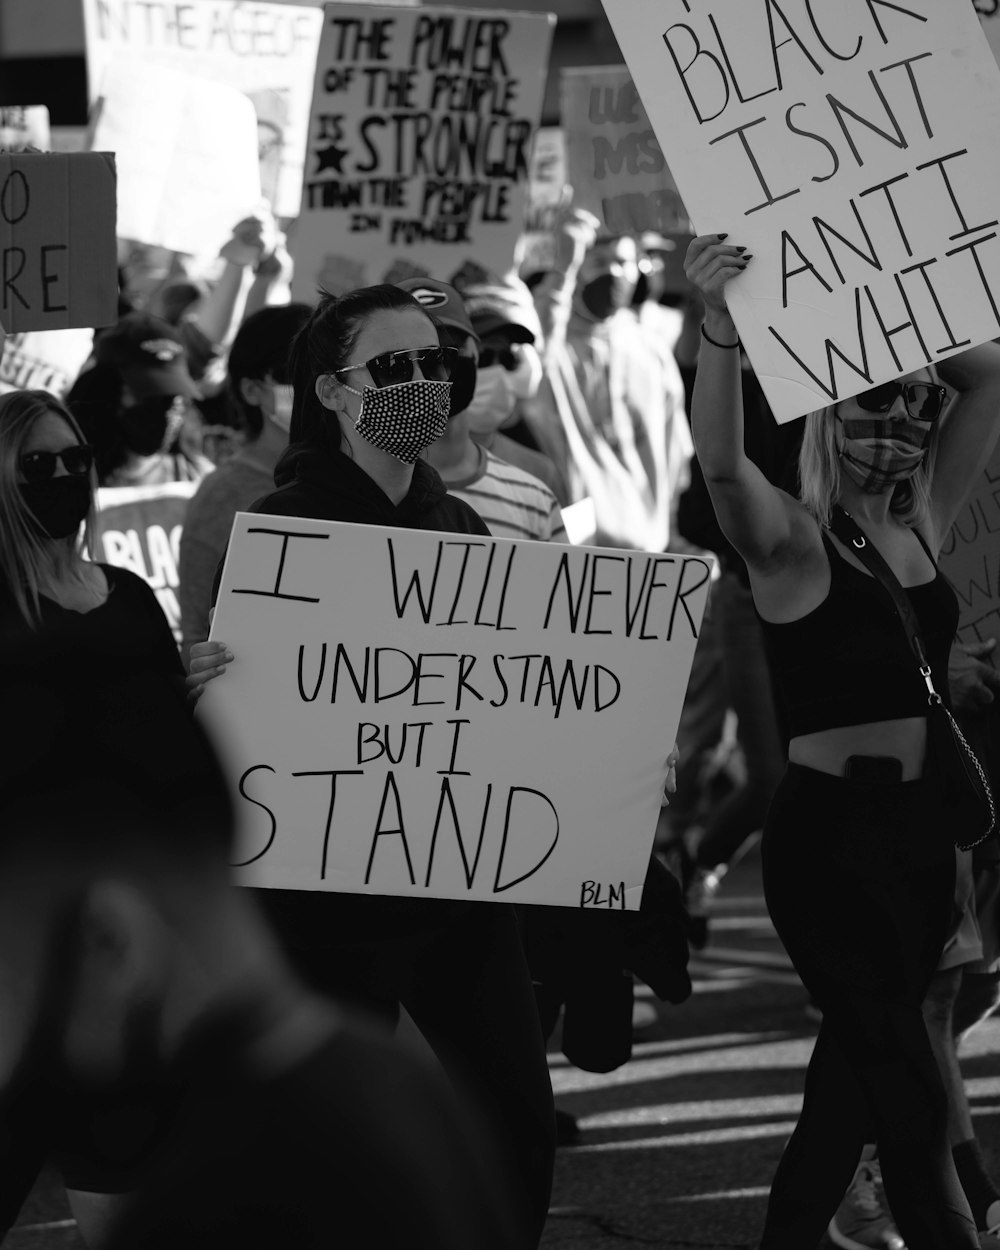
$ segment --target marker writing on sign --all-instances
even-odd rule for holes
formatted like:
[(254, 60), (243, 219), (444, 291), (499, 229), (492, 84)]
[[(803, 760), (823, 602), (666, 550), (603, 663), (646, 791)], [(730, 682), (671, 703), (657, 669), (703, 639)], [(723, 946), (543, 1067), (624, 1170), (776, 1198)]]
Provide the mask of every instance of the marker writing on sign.
[(395, 647), (365, 647), (360, 656), (350, 654), (343, 643), (337, 643), (328, 677), (329, 646), (324, 641), (316, 651), (303, 643), (298, 647), (297, 688), (298, 698), (307, 704), (316, 701), (328, 680), (330, 705), (347, 700), (363, 704), (402, 700), (407, 707), (443, 706), (458, 713), (465, 705), (485, 702), (494, 708), (519, 705), (549, 708), (557, 720), (564, 709), (600, 713), (613, 706), (620, 697), (622, 683), (616, 674), (605, 666), (538, 654), (480, 656), (450, 652), (423, 653), (413, 656)]
[(276, 536), (282, 539), (279, 559), (272, 589), (256, 588), (234, 588), (232, 594), (246, 594), (315, 603), (321, 602), (319, 597), (291, 593), (280, 590), (290, 539), (328, 540), (330, 535), (299, 531), (291, 531), (255, 526), (247, 529), (247, 534), (266, 534)]
[[(503, 788), (503, 803), (492, 781), (482, 785), (443, 775), (433, 806), (410, 792), (405, 774), (399, 777), (391, 770), (369, 778), (361, 768), (292, 772), (289, 776), (310, 788), (297, 794), (291, 815), (296, 835), (306, 826), (317, 830), (316, 876), (326, 881), (330, 858), (339, 839), (356, 835), (361, 819), (361, 846), (367, 848), (363, 885), (375, 887), (404, 875), (411, 887), (433, 888), (438, 876), (453, 880), (450, 861), (457, 850), (466, 887), (470, 892), (484, 874), (494, 895), (502, 894), (537, 874), (554, 854), (562, 832), (558, 811), (549, 796), (532, 787), (513, 785)], [(241, 799), (266, 815), (266, 826), (247, 835), (248, 846), (257, 848), (236, 867), (260, 862), (280, 840), (285, 827), (274, 787), (275, 769), (263, 764), (246, 769), (237, 786)], [(346, 832), (338, 823), (338, 803), (352, 804)], [(316, 817), (309, 819), (302, 795), (317, 794)], [(315, 783), (328, 778), (326, 787)]]
[[(36, 290), (41, 292), (41, 310), (47, 313), (67, 311), (65, 288), (67, 277), (65, 262), (68, 245), (55, 243), (41, 244), (30, 252), (18, 243), (10, 243), (0, 251), (0, 325), (5, 319), (4, 315), (19, 307), (26, 311), (33, 311)], [(26, 169), (14, 166), (8, 170), (0, 187), (0, 219), (7, 227), (17, 227), (26, 222), (32, 207), (31, 187)], [(61, 294), (50, 289), (60, 284), (63, 289)]]

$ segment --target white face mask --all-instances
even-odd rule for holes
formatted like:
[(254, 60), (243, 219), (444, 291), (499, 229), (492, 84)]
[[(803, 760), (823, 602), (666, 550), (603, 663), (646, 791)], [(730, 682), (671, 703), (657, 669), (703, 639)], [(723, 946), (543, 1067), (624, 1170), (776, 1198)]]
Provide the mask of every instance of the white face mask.
[(513, 375), (501, 365), (491, 365), (478, 370), (473, 398), (465, 410), (470, 433), (485, 436), (493, 433), (511, 416), (517, 399), (512, 386)]
[(271, 411), (266, 414), (273, 423), (286, 434), (289, 432), (292, 415), (294, 390), (291, 385), (274, 383), (269, 387), (271, 398)]

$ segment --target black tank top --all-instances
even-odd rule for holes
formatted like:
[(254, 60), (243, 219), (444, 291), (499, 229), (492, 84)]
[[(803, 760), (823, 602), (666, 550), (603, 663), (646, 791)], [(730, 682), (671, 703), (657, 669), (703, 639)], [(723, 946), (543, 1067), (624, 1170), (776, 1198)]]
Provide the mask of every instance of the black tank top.
[[(788, 623), (773, 623), (760, 618), (773, 677), (786, 714), (790, 738), (837, 727), (927, 715), (926, 688), (889, 594), (876, 579), (845, 559), (824, 532), (823, 539), (831, 570), (831, 585), (826, 599), (806, 616)], [(956, 596), (939, 568), (933, 581), (905, 589), (919, 622), (936, 689), (948, 700), (947, 665), (959, 615)], [(933, 560), (924, 540), (916, 535)]]

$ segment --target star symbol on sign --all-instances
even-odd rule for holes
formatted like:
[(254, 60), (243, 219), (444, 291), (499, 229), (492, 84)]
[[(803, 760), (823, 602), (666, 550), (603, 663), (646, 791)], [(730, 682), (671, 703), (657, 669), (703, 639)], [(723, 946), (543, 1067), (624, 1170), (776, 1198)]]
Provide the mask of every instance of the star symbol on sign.
[(341, 148), (334, 144), (330, 144), (323, 148), (316, 149), (317, 165), (315, 172), (317, 174), (326, 170), (332, 170), (338, 174), (343, 174), (342, 164), (344, 159), (349, 153), (347, 149)]

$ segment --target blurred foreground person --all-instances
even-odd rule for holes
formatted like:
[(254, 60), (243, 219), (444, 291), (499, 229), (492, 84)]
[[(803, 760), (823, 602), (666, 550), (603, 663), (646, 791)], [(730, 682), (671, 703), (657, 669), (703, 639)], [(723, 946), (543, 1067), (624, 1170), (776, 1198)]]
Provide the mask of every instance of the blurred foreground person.
[(228, 872), (234, 821), (227, 788), (208, 740), (192, 720), (181, 695), (157, 674), (127, 665), (112, 674), (57, 633), (5, 650), (0, 665), (0, 695), (20, 734), (0, 762), (0, 1146), (4, 1178), (1, 1229), (9, 1228), (44, 1157), (60, 1165), (85, 1243), (109, 1250), (279, 1245), (452, 1248), (509, 1247), (505, 1213), (490, 1187), (493, 1164), (446, 1083), (374, 1025), (349, 1016), (297, 983), (247, 891), (233, 888)]

